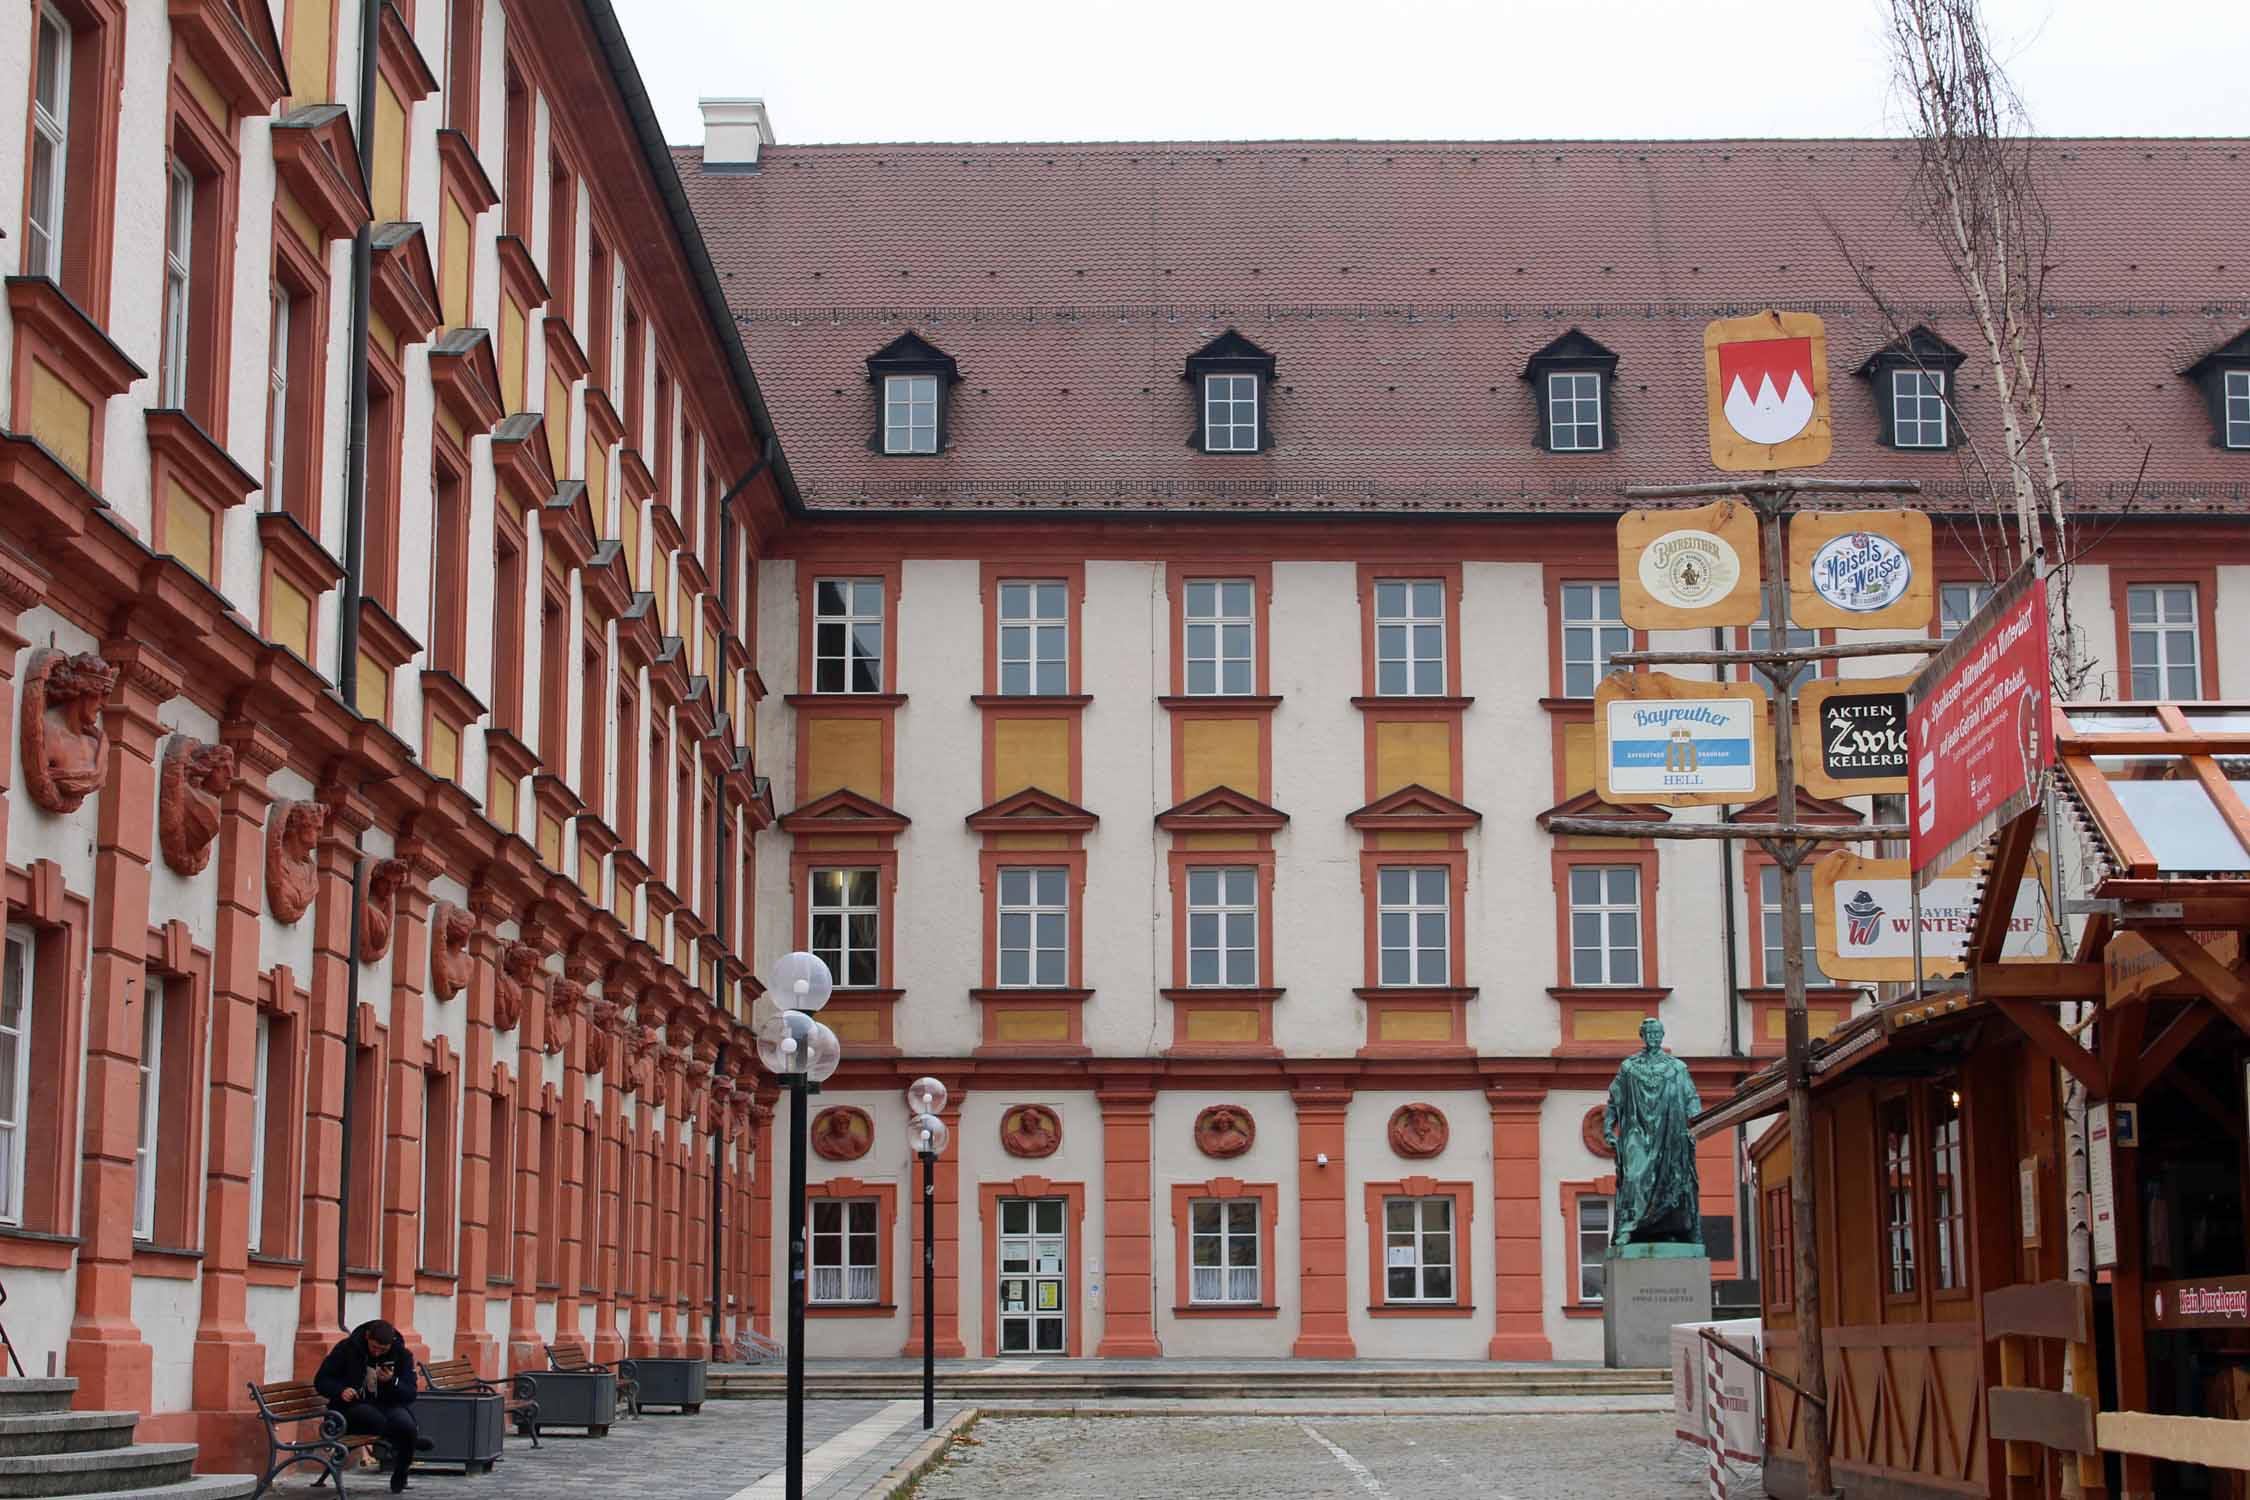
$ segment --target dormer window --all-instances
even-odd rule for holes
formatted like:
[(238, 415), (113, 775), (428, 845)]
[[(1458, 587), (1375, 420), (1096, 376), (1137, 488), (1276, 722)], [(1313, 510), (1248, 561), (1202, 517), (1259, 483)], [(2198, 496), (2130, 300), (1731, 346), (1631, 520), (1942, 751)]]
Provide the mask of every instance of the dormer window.
[(877, 391), (876, 427), (868, 446), (884, 456), (933, 456), (950, 447), (950, 390), (960, 379), (956, 360), (910, 330), (867, 359), (868, 379)]
[(2209, 353), (2181, 374), (2197, 384), (2203, 393), (2214, 426), (2214, 445), (2231, 450), (2250, 450), (2250, 328)]
[(1602, 452), (1614, 446), (1610, 405), (1617, 355), (1575, 327), (1530, 356), (1521, 377), (1532, 386), (1538, 420), (1537, 444), (1547, 451), (1559, 453)]
[(1209, 454), (1256, 454), (1272, 446), (1266, 411), (1266, 396), (1275, 371), (1275, 358), (1231, 328), (1188, 357), (1183, 377), (1197, 396), (1194, 427), (1188, 446)]
[(1902, 450), (1944, 450), (1957, 444), (1952, 377), (1966, 357), (1924, 325), (1876, 351), (1854, 373), (1869, 381), (1877, 403), (1878, 439), (1883, 445)]

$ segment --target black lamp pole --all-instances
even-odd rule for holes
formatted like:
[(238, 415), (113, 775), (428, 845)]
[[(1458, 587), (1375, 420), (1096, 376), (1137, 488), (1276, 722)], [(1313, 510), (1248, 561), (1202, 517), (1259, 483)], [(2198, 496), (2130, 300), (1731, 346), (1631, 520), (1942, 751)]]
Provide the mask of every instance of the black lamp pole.
[(923, 1232), (922, 1259), (923, 1287), (922, 1312), (924, 1352), (923, 1363), (923, 1424), (926, 1431), (934, 1427), (934, 1173), (936, 1154), (932, 1149), (919, 1151), (922, 1167), (922, 1204)]
[(804, 1382), (804, 1339), (806, 1292), (806, 1187), (808, 1127), (807, 1097), (818, 1089), (803, 1072), (783, 1075), (791, 1099), (789, 1222), (789, 1251), (790, 1261), (787, 1358), (786, 1471), (785, 1500), (803, 1500)]

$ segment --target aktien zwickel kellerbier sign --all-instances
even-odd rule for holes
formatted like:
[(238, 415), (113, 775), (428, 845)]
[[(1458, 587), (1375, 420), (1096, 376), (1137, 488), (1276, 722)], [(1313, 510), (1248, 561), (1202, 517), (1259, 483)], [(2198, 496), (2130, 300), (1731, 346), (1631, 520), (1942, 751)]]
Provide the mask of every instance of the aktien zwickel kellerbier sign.
[(1829, 798), (1906, 792), (1908, 784), (1909, 760), (1906, 701), (1908, 677), (1819, 679), (1800, 688), (1797, 704), (1797, 761), (1801, 785), (1815, 795)]
[(1625, 625), (1641, 630), (1748, 625), (1760, 617), (1762, 609), (1759, 535), (1755, 513), (1743, 502), (1726, 500), (1686, 510), (1635, 510), (1620, 518), (1618, 529), (1620, 608)]
[(1791, 624), (1812, 629), (1926, 629), (1932, 611), (1931, 528), (1927, 515), (1915, 510), (1801, 513), (1790, 517), (1788, 542)]

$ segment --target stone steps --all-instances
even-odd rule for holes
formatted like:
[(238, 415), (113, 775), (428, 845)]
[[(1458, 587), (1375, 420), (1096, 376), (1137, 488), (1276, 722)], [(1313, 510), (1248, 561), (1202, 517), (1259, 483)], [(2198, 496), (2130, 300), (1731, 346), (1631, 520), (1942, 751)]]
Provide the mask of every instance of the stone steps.
[[(1107, 1398), (1293, 1399), (1324, 1396), (1391, 1397), (1570, 1396), (1670, 1395), (1672, 1377), (1667, 1369), (1561, 1369), (1361, 1370), (1255, 1371), (1237, 1370), (1117, 1371), (1040, 1369), (940, 1371), (936, 1378), (937, 1395), (946, 1400), (1060, 1401)], [(806, 1394), (819, 1399), (903, 1399), (921, 1394), (920, 1372), (902, 1371), (806, 1372)], [(787, 1374), (777, 1370), (712, 1372), (708, 1392), (712, 1399), (784, 1400)]]
[(68, 1406), (78, 1387), (75, 1379), (0, 1379), (0, 1497), (74, 1496), (86, 1500), (245, 1500), (256, 1492), (256, 1478), (246, 1475), (193, 1475), (196, 1443), (134, 1444), (138, 1412), (74, 1411)]

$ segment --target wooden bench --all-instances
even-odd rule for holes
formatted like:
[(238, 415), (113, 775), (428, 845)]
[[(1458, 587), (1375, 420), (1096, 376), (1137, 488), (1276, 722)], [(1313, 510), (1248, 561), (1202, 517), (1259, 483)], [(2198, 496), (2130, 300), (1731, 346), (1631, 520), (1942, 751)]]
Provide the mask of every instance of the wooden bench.
[(449, 1360), (426, 1362), (421, 1368), (427, 1389), (438, 1392), (490, 1394), (503, 1396), (505, 1418), (515, 1426), (519, 1434), (528, 1436), (534, 1448), (539, 1447), (539, 1403), (520, 1391), (509, 1397), (495, 1384), (478, 1376), (469, 1360), (462, 1357)]
[(345, 1420), (309, 1382), (272, 1382), (263, 1384), (251, 1383), (249, 1388), (266, 1431), (269, 1448), (269, 1466), (254, 1495), (266, 1494), (280, 1475), (293, 1466), (308, 1465), (320, 1470), (325, 1481), (334, 1484), (339, 1495), (343, 1492), (341, 1467), (351, 1452), (372, 1446), (380, 1440), (373, 1435), (344, 1433)]
[(637, 1420), (641, 1415), (639, 1404), (639, 1384), (633, 1360), (620, 1360), (616, 1366), (592, 1362), (581, 1349), (548, 1345), (550, 1368), (560, 1373), (583, 1374), (610, 1373), (615, 1376), (619, 1401)]

